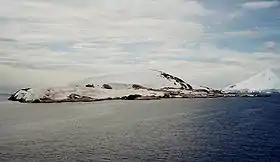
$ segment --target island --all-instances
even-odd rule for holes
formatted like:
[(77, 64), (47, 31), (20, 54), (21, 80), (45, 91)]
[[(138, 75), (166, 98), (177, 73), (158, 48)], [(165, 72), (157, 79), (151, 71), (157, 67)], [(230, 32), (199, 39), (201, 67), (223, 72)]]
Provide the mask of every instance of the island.
[[(270, 71), (265, 71), (250, 78), (249, 81), (244, 81), (239, 84), (231, 85), (223, 89), (216, 89), (206, 86), (194, 86), (178, 77), (162, 71), (156, 70), (157, 76), (169, 82), (171, 86), (164, 86), (159, 88), (149, 87), (143, 85), (132, 83), (113, 83), (115, 82), (99, 84), (89, 83), (81, 85), (62, 87), (38, 88), (24, 88), (17, 91), (10, 96), (9, 100), (14, 101), (18, 101), (24, 103), (51, 103), (74, 102), (91, 102), (107, 100), (156, 100), (170, 98), (214, 98), (237, 97), (268, 97), (271, 95), (271, 91), (264, 91), (264, 89), (255, 90), (253, 89), (248, 89), (244, 86), (250, 85), (251, 82), (264, 76), (266, 80), (276, 82), (278, 78)], [(258, 81), (258, 83), (264, 83), (264, 81)], [(236, 89), (236, 87), (243, 87), (240, 89)]]

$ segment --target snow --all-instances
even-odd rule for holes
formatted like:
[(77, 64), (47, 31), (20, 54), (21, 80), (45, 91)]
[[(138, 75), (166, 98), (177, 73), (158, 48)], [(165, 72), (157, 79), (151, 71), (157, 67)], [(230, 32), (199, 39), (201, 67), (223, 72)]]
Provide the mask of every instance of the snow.
[[(180, 97), (204, 97), (211, 96), (216, 93), (214, 89), (204, 87), (192, 86), (193, 89), (187, 87), (185, 82), (179, 78), (166, 74), (161, 76), (162, 72), (149, 70), (151, 71), (143, 71), (136, 73), (135, 72), (115, 75), (101, 76), (88, 78), (80, 82), (70, 85), (72, 86), (58, 87), (40, 88), (22, 89), (11, 96), (11, 100), (26, 102), (34, 102), (38, 100), (40, 102), (64, 102), (69, 101), (73, 102), (80, 101), (92, 101), (112, 98), (113, 99), (117, 99), (131, 95), (139, 95), (145, 98)], [(248, 79), (233, 86), (230, 86), (225, 89), (226, 91), (245, 90), (249, 90), (253, 91), (257, 90), (274, 89), (280, 84), (278, 77), (270, 70), (266, 70)], [(103, 84), (108, 84), (108, 87), (104, 87)], [(135, 86), (136, 84), (140, 86)]]
[[(181, 88), (181, 86), (176, 80), (168, 78), (163, 77), (159, 71), (145, 70), (141, 70), (143, 71), (125, 73), (121, 73), (113, 75), (105, 75), (87, 78), (77, 83), (64, 87), (59, 87), (41, 88), (23, 89), (19, 91), (14, 95), (18, 101), (24, 101), (31, 102), (37, 99), (41, 100), (44, 99), (56, 101), (67, 100), (71, 94), (74, 94), (83, 97), (89, 97), (93, 99), (121, 98), (122, 97), (131, 95), (152, 96), (163, 97), (166, 92), (151, 90), (152, 89), (159, 89), (165, 87)], [(103, 87), (103, 84), (109, 84), (113, 89), (107, 89)], [(136, 88), (132, 86), (135, 84), (139, 85), (143, 88)], [(92, 86), (87, 87), (85, 86), (89, 84)]]
[(280, 82), (279, 78), (269, 69), (267, 69), (245, 80), (234, 85), (229, 86), (224, 89), (226, 91), (244, 91), (242, 90), (251, 91), (261, 91), (273, 89), (279, 89), (280, 87)]
[[(123, 87), (119, 87), (116, 89), (105, 89), (99, 86), (94, 87), (96, 88), (88, 87), (57, 87), (45, 89), (30, 89), (26, 91), (25, 90), (21, 90), (14, 94), (15, 95), (17, 100), (23, 100), (29, 102), (31, 102), (37, 99), (47, 98), (52, 100), (55, 101), (63, 100), (67, 99), (69, 95), (73, 94), (90, 97), (94, 99), (99, 99), (114, 98), (127, 96), (131, 95), (152, 96), (163, 96), (165, 92), (149, 91), (151, 90), (141, 89), (135, 89)], [(121, 85), (124, 86), (125, 84)]]
[(92, 84), (96, 84), (100, 85), (110, 83), (132, 85), (132, 84), (136, 84), (151, 88), (155, 88), (156, 89), (164, 87), (173, 87), (178, 88), (182, 87), (178, 84), (174, 84), (174, 82), (170, 80), (164, 79), (166, 78), (161, 77), (159, 72), (150, 70), (141, 70), (137, 71), (132, 71), (123, 73), (121, 72), (116, 74), (112, 74), (96, 76), (87, 78), (81, 81), (74, 83), (71, 84), (74, 85), (81, 85)]

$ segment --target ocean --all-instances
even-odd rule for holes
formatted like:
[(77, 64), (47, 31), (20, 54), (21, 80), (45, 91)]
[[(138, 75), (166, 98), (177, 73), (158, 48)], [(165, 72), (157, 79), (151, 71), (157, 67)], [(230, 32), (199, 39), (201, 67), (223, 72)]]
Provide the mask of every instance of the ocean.
[(7, 101), (10, 95), (9, 94), (1, 93), (0, 94), (0, 102), (3, 101)]
[(280, 96), (276, 95), (268, 98), (236, 98), (214, 99), (171, 99), (151, 101), (109, 101), (90, 103), (31, 104), (21, 104), (16, 102), (0, 101), (0, 162), (10, 161), (14, 162), (29, 161), (126, 161), (130, 162), (145, 161), (155, 162), (159, 161), (184, 162), (240, 162), (259, 161), (278, 162), (280, 158)]

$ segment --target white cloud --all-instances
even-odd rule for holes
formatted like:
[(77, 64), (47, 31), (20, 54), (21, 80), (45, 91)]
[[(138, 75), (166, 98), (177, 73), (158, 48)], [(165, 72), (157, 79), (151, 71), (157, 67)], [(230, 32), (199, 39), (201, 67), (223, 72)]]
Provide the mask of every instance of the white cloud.
[(253, 29), (247, 29), (249, 30), (244, 30), (234, 31), (224, 32), (224, 35), (229, 36), (241, 36), (252, 37), (257, 35), (258, 33), (258, 31)]
[[(116, 58), (101, 58), (97, 60), (94, 60), (94, 56), (89, 62), (82, 62), (70, 63), (66, 61), (64, 65), (62, 61), (55, 64), (52, 60), (51, 62), (43, 61), (34, 58), (34, 62), (23, 64), (25, 62), (15, 61), (15, 66), (12, 66), (1, 63), (0, 74), (4, 79), (1, 83), (9, 83), (9, 85), (35, 86), (44, 85), (64, 85), (84, 78), (88, 76), (94, 76), (104, 74), (125, 73), (128, 71), (136, 71), (140, 69), (158, 69), (166, 71), (179, 76), (186, 80), (187, 80), (194, 84), (200, 85), (204, 84), (216, 87), (223, 87), (229, 84), (243, 80), (255, 73), (267, 68), (279, 69), (278, 63), (280, 60), (280, 56), (272, 53), (251, 53), (236, 52), (226, 49), (220, 49), (214, 46), (204, 45), (197, 49), (189, 49), (171, 48), (167, 46), (161, 46), (153, 49), (153, 53), (145, 55), (141, 55), (136, 63), (128, 63), (133, 60), (127, 57), (117, 56), (118, 61), (113, 60)], [(32, 65), (35, 67), (28, 67), (28, 65)]]
[(52, 86), (65, 86), (70, 83), (81, 79), (82, 78), (86, 77), (90, 74), (88, 73), (76, 72), (72, 72), (69, 70), (58, 70), (36, 69), (30, 69), (26, 68), (14, 67), (9, 66), (0, 64), (0, 72), (1, 78), (0, 87), (5, 87), (3, 86), (12, 87), (18, 87), (16, 88), (28, 87), (33, 86), (31, 87)]
[(274, 49), (275, 48), (277, 44), (275, 42), (271, 41), (268, 41), (264, 43), (263, 46), (264, 49)]
[(228, 15), (230, 19), (235, 19), (244, 15), (244, 13), (240, 11), (234, 11), (236, 12), (232, 12)]
[(243, 4), (242, 5), (243, 8), (248, 9), (262, 9), (274, 7), (278, 6), (280, 4), (278, 0), (277, 2), (276, 0), (274, 1), (257, 1), (247, 2)]
[[(170, 0), (122, 0), (118, 1), (108, 0), (65, 0), (55, 1), (33, 0), (18, 0), (16, 1), (5, 1), (0, 7), (0, 60), (0, 75), (4, 78), (0, 85), (15, 85), (20, 84), (24, 86), (41, 85), (58, 85), (67, 84), (87, 76), (92, 76), (107, 73), (125, 72), (129, 70), (146, 69), (159, 69), (168, 71), (198, 84), (207, 84), (215, 86), (223, 86), (259, 70), (265, 66), (276, 67), (275, 59), (280, 61), (273, 53), (273, 59), (268, 58), (264, 61), (258, 59), (257, 55), (249, 57), (243, 57), (249, 54), (225, 49), (219, 49), (210, 42), (202, 43), (206, 35), (204, 26), (200, 18), (214, 12), (207, 9), (198, 1)], [(234, 32), (227, 32), (223, 35), (236, 36), (255, 35), (253, 30)], [(182, 47), (186, 44), (200, 44), (200, 47)], [(235, 73), (236, 69), (241, 73)]]

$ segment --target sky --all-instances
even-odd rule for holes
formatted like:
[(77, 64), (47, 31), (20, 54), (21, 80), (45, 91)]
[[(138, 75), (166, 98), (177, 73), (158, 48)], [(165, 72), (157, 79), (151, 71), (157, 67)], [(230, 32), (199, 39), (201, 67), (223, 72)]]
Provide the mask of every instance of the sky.
[[(279, 76), (280, 72), (280, 1), (276, 0), (259, 1), (249, 0), (58, 0), (0, 0), (0, 89), (7, 89), (11, 87), (32, 86), (52, 86), (65, 85), (87, 77), (123, 73), (145, 69), (155, 69), (162, 70), (180, 77), (196, 85), (201, 84), (216, 87), (223, 87), (243, 80), (265, 69), (270, 68)], [(135, 77), (142, 77), (135, 73)]]

